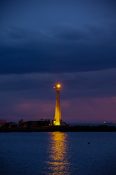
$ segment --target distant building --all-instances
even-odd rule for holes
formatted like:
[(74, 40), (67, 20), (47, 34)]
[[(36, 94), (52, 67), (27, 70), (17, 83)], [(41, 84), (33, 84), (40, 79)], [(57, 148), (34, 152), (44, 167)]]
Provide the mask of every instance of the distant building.
[(0, 120), (0, 127), (4, 125), (6, 122), (5, 120)]
[(47, 126), (50, 126), (50, 122), (51, 124), (50, 120), (40, 120), (38, 121), (27, 121), (23, 122), (23, 121), (19, 123), (19, 128), (30, 129), (35, 129), (45, 126), (43, 127)]
[(2, 126), (3, 129), (16, 129), (17, 128), (17, 124), (14, 122), (8, 122), (3, 125)]

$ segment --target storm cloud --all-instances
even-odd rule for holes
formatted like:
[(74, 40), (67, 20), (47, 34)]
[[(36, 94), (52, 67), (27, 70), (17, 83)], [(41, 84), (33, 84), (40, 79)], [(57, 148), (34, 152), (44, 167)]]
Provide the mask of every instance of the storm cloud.
[(116, 121), (115, 116), (116, 112), (115, 108), (116, 104), (116, 82), (115, 84), (116, 76), (116, 13), (115, 9), (116, 5), (116, 1), (104, 0), (87, 1), (85, 0), (76, 1), (62, 0), (57, 1), (55, 0), (45, 0), (41, 1), (35, 0), (31, 1), (9, 0), (1, 0), (0, 3), (0, 104), (1, 108), (0, 113), (0, 118), (17, 120), (21, 118), (28, 119), (49, 118), (53, 119), (54, 109), (54, 101), (55, 99), (52, 87), (55, 81), (61, 81), (63, 85), (62, 96), (62, 114), (65, 120), (88, 121), (101, 121), (105, 120), (112, 121)]
[(2, 18), (1, 18), (0, 41), (0, 74), (16, 73), (53, 72), (68, 72), (91, 71), (103, 69), (114, 68), (116, 67), (116, 20), (115, 22), (116, 13), (114, 10), (113, 5), (115, 5), (115, 1), (97, 1), (93, 2), (91, 1), (85, 2), (77, 1), (60, 1), (56, 2), (50, 1), (48, 4), (48, 1), (44, 2), (36, 1), (34, 0), (33, 3), (30, 1), (23, 3), (19, 1), (14, 1), (10, 0), (12, 1), (1, 3), (1, 7), (5, 7), (1, 11)]
[(0, 75), (0, 102), (1, 106), (0, 115), (5, 119), (9, 119), (18, 120), (22, 118), (26, 120), (29, 119), (48, 118), (52, 119), (53, 118), (55, 102), (55, 93), (53, 89), (54, 82), (61, 80), (63, 87), (61, 95), (62, 114), (65, 121), (98, 121), (108, 120), (109, 121), (115, 121), (115, 117), (116, 93), (115, 88), (116, 90), (116, 85), (115, 81), (116, 77), (116, 69), (112, 69), (110, 70), (87, 72), (52, 74), (39, 73), (35, 74), (28, 74)]

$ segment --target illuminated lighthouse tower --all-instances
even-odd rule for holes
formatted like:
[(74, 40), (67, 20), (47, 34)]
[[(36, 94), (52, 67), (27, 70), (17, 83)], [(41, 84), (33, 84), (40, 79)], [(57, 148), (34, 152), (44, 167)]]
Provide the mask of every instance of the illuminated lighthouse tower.
[(61, 83), (57, 82), (56, 84), (55, 82), (54, 88), (56, 92), (56, 99), (55, 112), (53, 123), (53, 125), (58, 126), (62, 125), (61, 124), (61, 113), (60, 100), (60, 91), (62, 87)]

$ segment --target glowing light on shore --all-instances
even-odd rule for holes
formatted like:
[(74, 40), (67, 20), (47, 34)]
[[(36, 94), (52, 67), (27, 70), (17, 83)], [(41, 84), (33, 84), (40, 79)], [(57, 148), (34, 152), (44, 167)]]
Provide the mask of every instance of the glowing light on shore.
[(61, 90), (62, 86), (61, 83), (57, 82), (56, 84), (55, 82), (54, 88), (56, 91), (59, 90)]
[(53, 125), (58, 126), (62, 125), (61, 124), (61, 113), (60, 100), (60, 91), (62, 87), (61, 83), (57, 82), (59, 83), (55, 83), (54, 88), (56, 92), (56, 99), (55, 112), (53, 123)]

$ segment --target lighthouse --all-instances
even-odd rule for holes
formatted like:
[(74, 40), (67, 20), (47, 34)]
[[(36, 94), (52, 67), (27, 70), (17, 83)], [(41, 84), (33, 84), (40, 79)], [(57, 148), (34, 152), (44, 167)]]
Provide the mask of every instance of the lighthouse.
[(54, 87), (56, 94), (56, 98), (55, 111), (53, 123), (54, 126), (60, 126), (61, 124), (61, 112), (60, 99), (60, 92), (62, 88), (62, 87), (61, 83), (57, 82), (58, 83), (55, 83)]

